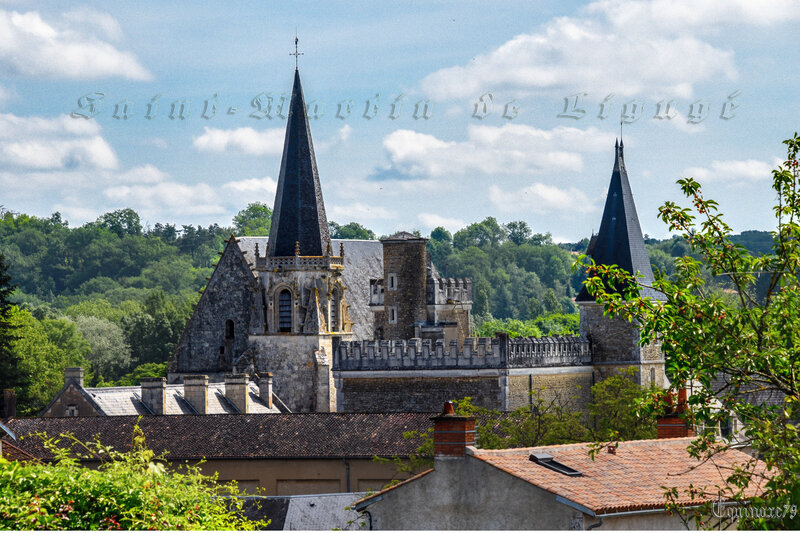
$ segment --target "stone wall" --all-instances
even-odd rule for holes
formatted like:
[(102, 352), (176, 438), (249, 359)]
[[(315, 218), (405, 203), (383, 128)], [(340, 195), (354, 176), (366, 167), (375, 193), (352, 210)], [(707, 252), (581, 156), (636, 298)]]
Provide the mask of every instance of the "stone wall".
[(593, 375), (591, 366), (584, 367), (546, 368), (529, 369), (523, 373), (517, 372), (508, 376), (508, 384), (506, 409), (511, 410), (521, 407), (537, 405), (539, 399), (544, 401), (546, 405), (552, 402), (578, 410), (586, 411), (591, 400), (591, 387), (593, 383)]
[[(327, 412), (336, 410), (331, 371), (319, 372), (320, 363), (327, 362), (329, 370), (331, 365), (332, 343), (331, 336), (298, 335), (284, 334), (282, 335), (250, 336), (250, 345), (257, 363), (256, 370), (260, 376), (268, 372), (273, 372), (273, 392), (294, 412)], [(327, 391), (322, 396), (318, 396), (319, 387), (327, 387)], [(330, 403), (322, 405), (326, 396)]]
[(43, 417), (64, 417), (68, 416), (67, 411), (68, 407), (73, 406), (77, 411), (76, 416), (86, 417), (87, 416), (102, 416), (86, 398), (80, 388), (75, 384), (69, 382), (56, 397), (52, 404), (45, 409), (46, 410), (39, 415)]
[[(250, 308), (255, 288), (255, 279), (248, 264), (235, 242), (229, 241), (221, 258), (183, 333), (169, 364), (170, 373), (210, 374), (227, 371), (232, 368), (233, 358), (243, 353), (247, 349), (249, 324), (251, 315)], [(229, 319), (233, 322), (233, 339), (226, 339), (226, 324)]]
[[(405, 240), (383, 239), (384, 277), (384, 303), (386, 311), (384, 325), (384, 338), (392, 340), (413, 338), (414, 334), (414, 323), (426, 320), (427, 315), (426, 302), (426, 239), (416, 238)], [(397, 312), (396, 323), (390, 323), (390, 308), (395, 308)], [(396, 277), (395, 289), (390, 287), (389, 277), (393, 273)]]
[(501, 409), (501, 393), (498, 376), (479, 376), (465, 372), (460, 375), (433, 377), (417, 376), (393, 377), (355, 378), (348, 377), (337, 380), (341, 404), (338, 409), (343, 412), (439, 412), (444, 402), (470, 396), (474, 404), (493, 409)]
[(640, 361), (640, 350), (638, 344), (639, 336), (636, 325), (621, 318), (610, 318), (603, 315), (603, 306), (595, 303), (579, 303), (580, 309), (580, 334), (587, 337), (591, 343), (594, 363), (617, 362), (627, 361), (632, 362)]

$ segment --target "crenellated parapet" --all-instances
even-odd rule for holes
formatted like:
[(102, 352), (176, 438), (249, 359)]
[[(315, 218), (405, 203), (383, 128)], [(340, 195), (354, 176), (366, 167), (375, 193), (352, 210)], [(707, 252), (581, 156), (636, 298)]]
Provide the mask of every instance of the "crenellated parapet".
[(585, 337), (563, 336), (513, 339), (503, 336), (492, 338), (467, 338), (460, 350), (455, 339), (446, 345), (442, 339), (435, 340), (414, 338), (409, 340), (381, 341), (345, 341), (340, 343), (334, 354), (334, 371), (410, 370), (455, 369), (523, 368), (553, 366), (574, 366), (591, 364), (591, 354), (589, 342)]
[(468, 278), (454, 278), (430, 277), (427, 283), (427, 292), (426, 296), (428, 304), (442, 304), (458, 302), (472, 302), (472, 281)]

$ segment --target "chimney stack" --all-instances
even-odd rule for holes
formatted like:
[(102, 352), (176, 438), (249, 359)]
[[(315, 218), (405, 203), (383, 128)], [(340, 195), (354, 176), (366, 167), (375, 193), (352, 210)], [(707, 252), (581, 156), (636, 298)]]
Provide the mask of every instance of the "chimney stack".
[(436, 459), (462, 457), (465, 453), (466, 446), (475, 446), (475, 418), (456, 415), (451, 402), (445, 402), (442, 413), (432, 419), (434, 423), (434, 454)]
[(2, 392), (2, 404), (0, 404), (0, 419), (8, 419), (16, 417), (16, 397), (14, 389), (4, 389)]
[(674, 404), (674, 398), (672, 393), (668, 393), (666, 397), (667, 408), (664, 414), (657, 417), (657, 439), (671, 438), (695, 437), (695, 432), (690, 426), (684, 414), (686, 410), (687, 398), (686, 389), (679, 389), (677, 396), (677, 405)]
[(161, 415), (165, 414), (166, 394), (166, 378), (162, 377), (158, 378), (142, 378), (141, 383), (141, 397), (142, 401), (153, 414)]
[(265, 376), (261, 376), (258, 381), (259, 391), (259, 396), (266, 405), (271, 409), (273, 406), (272, 390), (273, 388), (273, 375), (271, 372), (267, 372)]
[(184, 398), (194, 409), (199, 414), (208, 414), (208, 385), (209, 379), (207, 375), (186, 375), (184, 378)]
[(71, 382), (75, 382), (79, 387), (84, 388), (84, 372), (83, 368), (79, 367), (70, 367), (65, 369), (64, 374), (65, 386)]
[(227, 400), (236, 407), (239, 412), (244, 414), (250, 412), (249, 405), (249, 378), (248, 374), (227, 374), (225, 377), (225, 395)]

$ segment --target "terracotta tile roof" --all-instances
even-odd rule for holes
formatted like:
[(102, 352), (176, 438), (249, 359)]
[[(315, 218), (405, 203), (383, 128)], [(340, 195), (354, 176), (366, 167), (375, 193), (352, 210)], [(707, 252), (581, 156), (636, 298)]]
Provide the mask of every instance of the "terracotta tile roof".
[[(499, 450), (467, 449), (471, 455), (505, 472), (589, 509), (598, 515), (618, 512), (664, 508), (666, 487), (676, 487), (679, 492), (678, 504), (688, 506), (706, 503), (710, 498), (700, 496), (690, 497), (686, 492), (690, 485), (714, 495), (711, 499), (717, 499), (718, 487), (725, 486), (724, 479), (731, 474), (733, 464), (743, 465), (753, 458), (739, 450), (729, 450), (714, 457), (712, 461), (702, 463), (689, 456), (686, 449), (692, 438), (680, 438), (621, 442), (614, 455), (603, 449), (592, 460), (588, 454), (588, 444), (580, 444)], [(570, 477), (532, 462), (529, 458), (532, 453), (544, 453), (552, 455), (554, 460), (583, 473), (578, 477)], [(748, 497), (759, 493), (758, 487), (750, 487)], [(765, 465), (759, 462), (760, 469)]]
[[(432, 424), (429, 413), (358, 414), (354, 413), (296, 413), (290, 414), (165, 415), (141, 417), (139, 425), (146, 437), (148, 447), (159, 453), (168, 450), (170, 459), (229, 458), (370, 458), (374, 456), (409, 456), (422, 442), (418, 439), (405, 439), (403, 433), (411, 430), (426, 431)], [(116, 416), (112, 417), (24, 418), (11, 420), (8, 424), (20, 439), (18, 447), (42, 458), (50, 457), (41, 445), (41, 439), (24, 437), (41, 431), (53, 437), (69, 431), (81, 441), (88, 441), (99, 435), (101, 442), (123, 451), (130, 448), (134, 425), (140, 417), (135, 416)]]
[(10, 461), (39, 461), (36, 457), (18, 447), (6, 440), (2, 440), (2, 457)]

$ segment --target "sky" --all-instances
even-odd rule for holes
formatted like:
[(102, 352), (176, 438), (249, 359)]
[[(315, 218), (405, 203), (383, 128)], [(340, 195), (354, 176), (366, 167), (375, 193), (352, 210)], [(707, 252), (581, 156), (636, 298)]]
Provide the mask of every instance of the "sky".
[(273, 205), (295, 63), (295, 34), (299, 40), (299, 64), (328, 218), (341, 224), (356, 221), (380, 234), (445, 227), (452, 232), (492, 215), (501, 223), (523, 219), (536, 232), (550, 232), (557, 241), (577, 241), (598, 229), (613, 165), (615, 139), (622, 134), (628, 172), (643, 232), (659, 239), (670, 235), (657, 210), (666, 201), (682, 201), (676, 180), (693, 175), (736, 231), (773, 229), (771, 171), (785, 155), (781, 142), (800, 128), (800, 47), (796, 29), (800, 16), (800, 0), (633, 0), (489, 2), (224, 2), (215, 3), (0, 1), (0, 207), (46, 218), (56, 211), (76, 227), (106, 212), (130, 206), (148, 227), (157, 223), (230, 225), (233, 216), (253, 201)]

